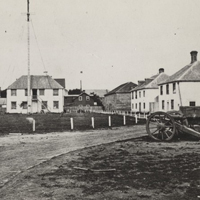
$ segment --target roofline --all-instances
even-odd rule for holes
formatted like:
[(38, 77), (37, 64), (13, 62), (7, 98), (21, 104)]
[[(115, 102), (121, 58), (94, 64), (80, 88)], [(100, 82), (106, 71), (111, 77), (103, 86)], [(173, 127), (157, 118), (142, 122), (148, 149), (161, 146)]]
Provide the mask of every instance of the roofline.
[(200, 80), (173, 80), (175, 81), (171, 81), (158, 84), (159, 85), (163, 85), (171, 83), (180, 82), (200, 82)]
[(130, 93), (131, 91), (131, 90), (127, 92), (115, 92), (107, 94), (103, 95), (105, 96), (108, 96), (113, 94), (122, 93)]
[(148, 89), (158, 89), (158, 87), (146, 87), (148, 88), (143, 88), (137, 89), (133, 90), (135, 89), (131, 90), (131, 92), (136, 91), (138, 91)]

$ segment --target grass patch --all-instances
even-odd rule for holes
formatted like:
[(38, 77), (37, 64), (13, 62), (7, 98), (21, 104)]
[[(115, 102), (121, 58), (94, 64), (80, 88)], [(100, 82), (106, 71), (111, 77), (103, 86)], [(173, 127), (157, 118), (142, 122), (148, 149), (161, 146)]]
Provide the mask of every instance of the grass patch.
[[(108, 123), (108, 115), (96, 113), (75, 113), (65, 114), (63, 115), (50, 113), (48, 114), (34, 114), (30, 115), (20, 114), (8, 114), (0, 115), (0, 133), (1, 135), (10, 133), (14, 132), (27, 133), (32, 133), (32, 124), (29, 123), (26, 119), (27, 117), (31, 117), (35, 119), (36, 123), (36, 133), (57, 132), (67, 131), (71, 130), (70, 119), (71, 118), (73, 118), (74, 124), (74, 130), (87, 130), (92, 129), (92, 127), (91, 118), (94, 117), (95, 129), (108, 128), (109, 128)], [(111, 115), (112, 127), (124, 126), (123, 125), (123, 116), (119, 115)], [(135, 125), (135, 121), (134, 117), (127, 116), (126, 119), (126, 125)], [(138, 124), (145, 123), (145, 120), (140, 120)]]

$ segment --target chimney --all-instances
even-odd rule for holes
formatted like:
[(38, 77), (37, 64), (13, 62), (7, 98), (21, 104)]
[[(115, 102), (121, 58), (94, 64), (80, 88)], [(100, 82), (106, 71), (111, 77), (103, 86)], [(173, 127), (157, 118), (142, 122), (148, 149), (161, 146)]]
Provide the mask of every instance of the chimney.
[(190, 52), (191, 56), (191, 64), (195, 62), (196, 60), (197, 62), (197, 56), (198, 52), (196, 51), (192, 51)]
[(141, 80), (138, 81), (138, 86), (142, 85), (145, 81), (141, 81), (143, 80), (139, 81)]
[(159, 74), (162, 73), (164, 73), (164, 68), (159, 68)]
[(149, 78), (145, 78), (145, 84), (147, 84), (153, 80), (154, 79)]

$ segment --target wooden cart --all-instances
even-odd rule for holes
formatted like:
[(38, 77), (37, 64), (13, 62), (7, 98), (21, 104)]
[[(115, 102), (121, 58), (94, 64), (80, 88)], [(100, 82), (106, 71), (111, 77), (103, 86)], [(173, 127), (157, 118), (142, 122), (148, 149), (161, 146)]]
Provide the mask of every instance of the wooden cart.
[(149, 136), (155, 140), (162, 141), (168, 141), (172, 139), (176, 134), (183, 134), (181, 133), (189, 134), (196, 137), (200, 138), (200, 107), (190, 107), (182, 106), (179, 111), (160, 112), (157, 112), (153, 113), (148, 117), (146, 125), (146, 130)]

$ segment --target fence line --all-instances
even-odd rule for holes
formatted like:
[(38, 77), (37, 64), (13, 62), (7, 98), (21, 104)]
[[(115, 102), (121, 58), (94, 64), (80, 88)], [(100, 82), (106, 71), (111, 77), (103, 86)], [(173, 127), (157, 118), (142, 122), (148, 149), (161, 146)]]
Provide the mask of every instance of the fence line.
[(145, 119), (147, 120), (149, 115), (151, 114), (143, 113), (144, 114), (138, 113), (139, 114), (135, 113), (126, 111), (97, 111), (97, 110), (95, 111), (93, 110), (94, 113), (98, 113), (110, 115), (116, 114), (119, 115), (134, 117), (137, 122), (136, 123), (138, 122), (138, 119)]
[[(95, 110), (97, 111), (93, 111), (93, 113), (97, 113), (104, 114), (108, 115), (108, 126), (111, 127), (112, 125), (112, 118), (111, 116), (115, 114), (120, 115), (124, 116), (123, 117), (123, 125), (126, 125), (126, 117), (129, 116), (135, 118), (135, 124), (137, 124), (139, 119), (146, 119), (146, 121), (149, 115), (144, 113), (143, 114), (137, 113), (139, 114), (135, 113), (122, 111), (99, 111)], [(35, 123), (36, 125), (36, 123), (34, 119), (29, 117), (30, 118), (26, 118), (29, 122), (30, 123), (32, 124), (32, 129), (34, 133), (36, 129)], [(70, 124), (71, 130), (74, 130), (74, 121), (72, 117), (70, 119)], [(93, 117), (91, 117), (91, 125), (94, 130), (95, 127), (95, 118)]]

